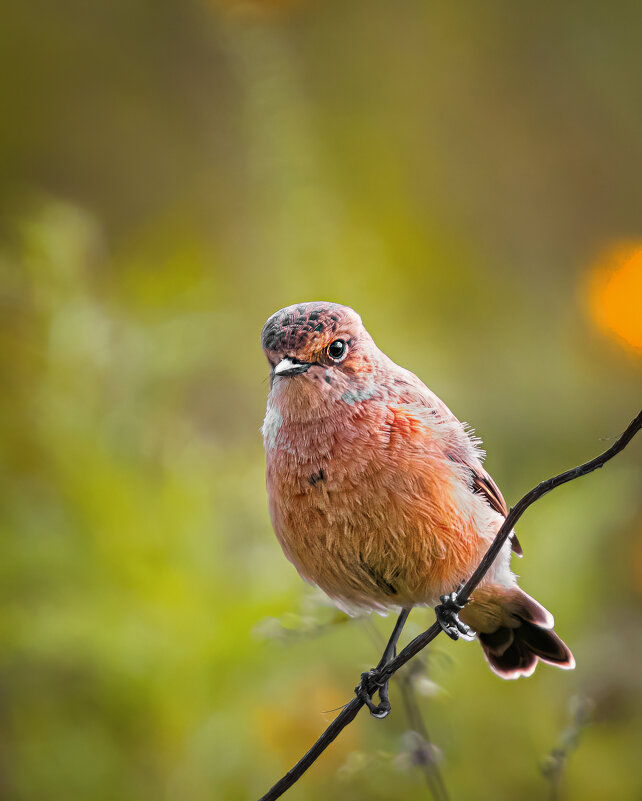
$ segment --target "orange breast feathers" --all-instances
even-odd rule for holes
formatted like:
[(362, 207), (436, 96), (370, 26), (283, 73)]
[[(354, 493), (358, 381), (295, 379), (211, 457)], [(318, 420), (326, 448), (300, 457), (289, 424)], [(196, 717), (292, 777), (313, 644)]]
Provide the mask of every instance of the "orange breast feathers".
[(284, 419), (268, 455), (268, 486), (273, 524), (284, 551), (303, 577), (322, 588), (330, 596), (347, 607), (377, 608), (393, 605), (434, 604), (443, 592), (449, 591), (472, 572), (502, 520), (470, 487), (470, 471), (446, 452), (457, 449), (451, 439), (464, 436), (473, 449), (460, 423), (456, 433), (450, 420), (427, 408), (373, 401), (344, 407), (340, 420), (326, 418), (301, 425)]

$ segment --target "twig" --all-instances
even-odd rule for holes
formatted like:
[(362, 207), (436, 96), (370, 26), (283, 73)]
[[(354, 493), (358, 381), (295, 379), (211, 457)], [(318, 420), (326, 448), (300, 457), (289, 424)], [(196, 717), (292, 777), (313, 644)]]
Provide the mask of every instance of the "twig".
[[(642, 410), (609, 449), (590, 461), (540, 483), (521, 498), (509, 513), (479, 565), (465, 585), (457, 592), (457, 603), (465, 604), (490, 567), (517, 522), (529, 506), (558, 486), (588, 474), (601, 467), (625, 448), (642, 427)], [(354, 719), (364, 704), (362, 699), (355, 697), (346, 706), (309, 750), (259, 801), (274, 801), (295, 783), (320, 755)], [(440, 634), (441, 626), (436, 622), (414, 639), (378, 673), (377, 680), (382, 682), (390, 677)]]
[(561, 785), (565, 766), (570, 755), (577, 747), (582, 730), (589, 724), (593, 710), (593, 704), (589, 698), (579, 696), (571, 699), (571, 707), (572, 719), (570, 725), (564, 729), (560, 736), (558, 744), (543, 761), (541, 766), (542, 774), (550, 783), (550, 801), (559, 801)]
[[(413, 683), (413, 674), (416, 669), (425, 671), (426, 665), (422, 660), (416, 659), (408, 669), (398, 674), (396, 678), (412, 734), (416, 735), (416, 742), (413, 748), (413, 763), (421, 769), (424, 775), (428, 789), (435, 801), (449, 801), (449, 795), (438, 765), (434, 757), (434, 749), (427, 730), (418, 702)], [(370, 635), (373, 640), (381, 640), (379, 633), (369, 618), (365, 622)]]
[(450, 798), (443, 778), (435, 757), (434, 749), (418, 704), (412, 679), (405, 670), (398, 678), (398, 684), (411, 728), (416, 733), (419, 740), (415, 762), (422, 769), (429, 790), (436, 801), (449, 801)]

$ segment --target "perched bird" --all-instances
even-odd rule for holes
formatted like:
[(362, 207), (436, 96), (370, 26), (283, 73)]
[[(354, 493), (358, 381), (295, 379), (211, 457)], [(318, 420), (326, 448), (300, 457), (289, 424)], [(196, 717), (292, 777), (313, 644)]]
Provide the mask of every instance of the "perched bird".
[[(376, 345), (354, 309), (329, 302), (310, 302), (282, 308), (268, 319), (262, 331), (262, 345), (271, 368), (271, 387), (262, 431), (267, 458), (267, 486), (272, 524), (285, 554), (305, 580), (321, 588), (338, 606), (351, 614), (363, 609), (402, 609), (396, 637), (413, 605), (440, 606), (440, 599), (472, 575), (508, 512), (499, 488), (483, 467), (479, 442), (420, 379), (388, 358)], [(452, 636), (475, 632), (492, 671), (506, 680), (532, 674), (539, 660), (566, 669), (575, 667), (571, 651), (553, 630), (553, 615), (520, 588), (510, 568), (511, 549), (522, 555), (514, 533), (459, 615), (440, 622)], [(395, 655), (393, 638), (382, 662)]]

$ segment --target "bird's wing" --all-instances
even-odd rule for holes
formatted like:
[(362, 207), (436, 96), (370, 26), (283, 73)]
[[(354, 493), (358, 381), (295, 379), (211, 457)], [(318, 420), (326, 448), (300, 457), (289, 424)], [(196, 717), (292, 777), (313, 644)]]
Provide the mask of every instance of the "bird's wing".
[[(394, 383), (397, 396), (401, 402), (420, 407), (431, 415), (430, 423), (434, 424), (435, 418), (448, 428), (444, 432), (446, 444), (446, 456), (454, 462), (460, 464), (469, 471), (471, 490), (485, 499), (489, 506), (504, 517), (508, 516), (508, 509), (505, 499), (495, 482), (482, 466), (483, 452), (480, 447), (480, 442), (455, 416), (442, 400), (431, 391), (416, 375), (394, 364), (396, 376)], [(521, 557), (524, 553), (514, 532), (510, 536), (512, 552)]]
[[(474, 492), (483, 496), (490, 506), (504, 517), (508, 516), (508, 508), (501, 492), (492, 478), (483, 468), (481, 470), (472, 466), (468, 465), (467, 466), (471, 473), (471, 485)], [(521, 557), (523, 553), (521, 546), (514, 532), (510, 536), (512, 550), (516, 555)]]

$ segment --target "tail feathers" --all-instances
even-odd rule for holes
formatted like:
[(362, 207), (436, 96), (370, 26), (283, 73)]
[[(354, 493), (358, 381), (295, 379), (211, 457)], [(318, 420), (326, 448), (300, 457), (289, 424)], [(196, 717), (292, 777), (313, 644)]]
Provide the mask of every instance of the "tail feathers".
[(570, 650), (557, 634), (552, 630), (553, 616), (531, 597), (519, 590), (513, 597), (509, 606), (512, 618), (511, 625), (501, 626), (491, 633), (480, 632), (478, 636), (487, 661), (492, 670), (499, 676), (506, 679), (531, 676), (539, 660), (563, 669), (571, 669), (575, 667), (575, 661)]
[(492, 670), (499, 676), (506, 679), (513, 679), (531, 676), (539, 660), (563, 669), (573, 669), (576, 663), (570, 650), (554, 631), (540, 628), (523, 620), (518, 628), (503, 627), (490, 634), (478, 634), (486, 658)]
[(552, 629), (554, 625), (554, 619), (552, 614), (533, 598), (519, 588), (515, 588), (512, 593), (506, 608), (518, 618), (533, 624), (539, 628), (548, 629)]

